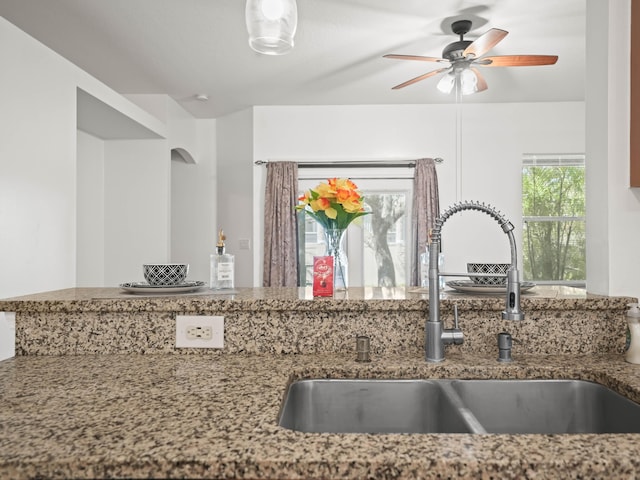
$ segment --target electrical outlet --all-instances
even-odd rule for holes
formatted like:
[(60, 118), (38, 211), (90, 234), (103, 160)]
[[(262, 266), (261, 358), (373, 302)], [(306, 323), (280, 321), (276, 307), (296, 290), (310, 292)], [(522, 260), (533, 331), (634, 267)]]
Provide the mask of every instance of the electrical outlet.
[(201, 326), (189, 326), (186, 331), (186, 335), (187, 339), (191, 340), (200, 339), (207, 340), (211, 340), (213, 335), (212, 332), (212, 328), (208, 326), (203, 327)]
[(224, 316), (184, 315), (176, 315), (176, 348), (224, 348)]

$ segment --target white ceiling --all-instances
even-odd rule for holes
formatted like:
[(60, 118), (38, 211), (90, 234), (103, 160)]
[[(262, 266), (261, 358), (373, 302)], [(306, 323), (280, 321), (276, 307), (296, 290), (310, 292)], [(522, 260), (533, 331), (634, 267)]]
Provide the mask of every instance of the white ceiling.
[[(284, 56), (266, 56), (255, 53), (248, 45), (244, 16), (244, 0), (0, 0), (0, 15), (122, 94), (151, 93), (169, 94), (197, 118), (214, 118), (254, 105), (391, 104), (447, 103), (454, 100), (436, 90), (438, 76), (392, 92), (392, 86), (436, 68), (441, 65), (381, 58), (386, 53), (414, 54), (439, 57), (445, 45), (458, 39), (450, 31), (451, 22), (458, 19), (474, 20), (474, 28), (466, 38), (472, 40), (490, 28), (501, 28), (511, 33), (489, 54), (554, 54), (560, 57), (555, 66), (490, 68), (482, 70), (490, 87), (487, 91), (464, 98), (465, 102), (579, 101), (584, 99), (585, 41), (585, 0), (339, 0), (297, 0), (299, 19), (294, 51)], [(195, 94), (208, 94), (209, 102), (196, 101)]]

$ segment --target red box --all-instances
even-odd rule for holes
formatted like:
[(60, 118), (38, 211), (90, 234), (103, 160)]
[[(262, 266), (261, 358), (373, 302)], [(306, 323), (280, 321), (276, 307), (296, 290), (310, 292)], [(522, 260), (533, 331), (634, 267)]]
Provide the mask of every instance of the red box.
[(333, 296), (333, 270), (334, 258), (331, 256), (314, 256), (313, 271), (313, 296)]

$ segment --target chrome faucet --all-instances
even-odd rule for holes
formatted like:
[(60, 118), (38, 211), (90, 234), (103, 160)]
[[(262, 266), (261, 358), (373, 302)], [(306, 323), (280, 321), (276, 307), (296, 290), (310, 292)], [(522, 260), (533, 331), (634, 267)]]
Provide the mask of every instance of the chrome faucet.
[(450, 344), (462, 344), (464, 340), (463, 332), (458, 328), (457, 311), (455, 317), (456, 326), (452, 329), (445, 329), (440, 318), (440, 293), (439, 280), (440, 276), (467, 276), (468, 274), (443, 273), (439, 271), (438, 263), (441, 241), (441, 229), (446, 220), (456, 213), (468, 210), (476, 210), (486, 213), (497, 221), (508, 238), (510, 243), (511, 257), (511, 265), (507, 272), (506, 301), (506, 307), (502, 314), (502, 319), (520, 321), (524, 319), (524, 314), (520, 309), (520, 288), (519, 273), (517, 267), (517, 253), (515, 239), (513, 233), (514, 225), (494, 208), (479, 202), (469, 201), (455, 204), (449, 208), (436, 219), (434, 227), (431, 233), (431, 242), (429, 248), (429, 315), (425, 327), (425, 357), (428, 362), (439, 362), (444, 360), (444, 346)]

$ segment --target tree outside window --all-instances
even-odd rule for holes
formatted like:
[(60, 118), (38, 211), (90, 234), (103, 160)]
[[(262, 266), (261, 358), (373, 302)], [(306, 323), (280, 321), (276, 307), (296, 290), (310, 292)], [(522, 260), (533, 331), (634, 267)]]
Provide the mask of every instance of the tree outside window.
[(365, 202), (369, 208), (371, 214), (365, 217), (365, 253), (369, 253), (369, 258), (375, 259), (375, 264), (365, 263), (365, 278), (369, 278), (374, 285), (384, 287), (405, 286), (405, 270), (406, 246), (397, 239), (403, 237), (405, 227), (406, 196), (402, 194), (384, 193), (386, 194), (371, 194), (365, 197)]
[(539, 283), (566, 284), (584, 286), (586, 279), (585, 195), (585, 178), (584, 155), (525, 155), (523, 162), (522, 189), (523, 199), (523, 279)]

